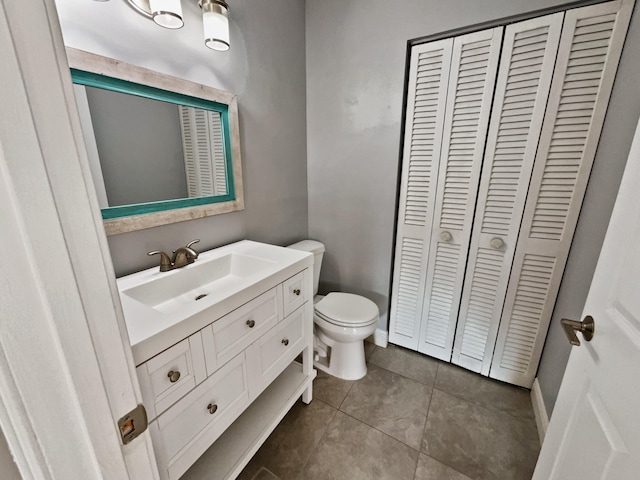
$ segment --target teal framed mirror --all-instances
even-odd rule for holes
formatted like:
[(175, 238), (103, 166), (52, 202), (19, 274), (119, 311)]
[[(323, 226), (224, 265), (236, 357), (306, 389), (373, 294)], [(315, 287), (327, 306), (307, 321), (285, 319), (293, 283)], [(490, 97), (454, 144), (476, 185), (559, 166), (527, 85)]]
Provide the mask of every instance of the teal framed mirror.
[(67, 52), (82, 129), (93, 179), (107, 234), (111, 235), (244, 209), (236, 95), (230, 93), (90, 53), (68, 48)]

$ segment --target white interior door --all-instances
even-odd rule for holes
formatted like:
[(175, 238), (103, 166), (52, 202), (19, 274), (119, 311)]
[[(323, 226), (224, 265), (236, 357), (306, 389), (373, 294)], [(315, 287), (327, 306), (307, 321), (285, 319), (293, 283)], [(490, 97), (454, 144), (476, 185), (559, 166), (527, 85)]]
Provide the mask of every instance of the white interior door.
[(456, 37), (454, 41), (444, 121), (442, 148), (439, 164), (433, 224), (430, 234), (425, 288), (418, 351), (446, 361), (450, 360), (455, 330), (475, 206), (501, 46), (503, 27), (498, 27)]
[(640, 225), (640, 127), (636, 132), (617, 200), (584, 310), (584, 315), (591, 315), (595, 320), (595, 334), (591, 342), (584, 342), (578, 333), (583, 345), (573, 348), (534, 475), (534, 480), (582, 480), (599, 479), (622, 480), (639, 478), (640, 472), (640, 385), (639, 378), (640, 354)]
[(116, 421), (142, 401), (95, 191), (92, 182), (60, 29), (53, 0), (19, 2), (0, 0), (0, 84), (3, 90), (3, 113), (0, 117), (0, 248), (4, 254), (0, 279), (0, 424), (22, 476), (26, 479), (155, 479), (159, 477), (148, 431), (125, 446), (121, 442)]
[(492, 338), (493, 357), (484, 362), (482, 373), (499, 380), (530, 388), (534, 379), (574, 233), (605, 116), (614, 79), (635, 0), (617, 0), (610, 2), (569, 10), (566, 14), (553, 78), (523, 215), (497, 337)]
[(429, 239), (432, 225), (446, 101), (453, 43), (454, 39), (451, 38), (412, 47), (407, 102), (400, 199), (394, 266), (393, 284), (389, 339), (394, 344), (417, 350), (429, 247)]
[(506, 28), (494, 101), (475, 218), (469, 251), (469, 258), (452, 358), (452, 362), (479, 373), (484, 363), (489, 365), (502, 308), (535, 155), (552, 78), (564, 13), (558, 13), (510, 25)]

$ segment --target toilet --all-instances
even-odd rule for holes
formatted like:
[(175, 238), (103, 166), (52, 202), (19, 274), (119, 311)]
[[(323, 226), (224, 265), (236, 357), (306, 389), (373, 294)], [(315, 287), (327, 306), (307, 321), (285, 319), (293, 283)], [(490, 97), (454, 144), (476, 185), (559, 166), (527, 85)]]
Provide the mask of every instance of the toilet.
[(347, 380), (356, 380), (365, 376), (367, 371), (364, 352), (364, 339), (370, 336), (376, 329), (379, 317), (378, 305), (363, 296), (348, 293), (334, 292), (329, 293), (325, 296), (318, 295), (318, 289), (320, 270), (325, 247), (321, 242), (310, 240), (305, 240), (289, 246), (291, 248), (314, 253), (314, 367), (336, 377)]

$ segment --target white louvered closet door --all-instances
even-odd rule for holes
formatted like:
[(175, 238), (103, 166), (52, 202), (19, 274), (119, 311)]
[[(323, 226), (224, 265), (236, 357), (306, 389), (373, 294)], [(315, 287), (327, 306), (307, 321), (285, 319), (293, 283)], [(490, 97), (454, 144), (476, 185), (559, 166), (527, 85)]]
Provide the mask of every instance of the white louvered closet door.
[(510, 25), (506, 28), (480, 188), (459, 317), (452, 358), (452, 362), (474, 371), (488, 374), (489, 369), (525, 202), (526, 192), (530, 179), (553, 73), (564, 12)]
[(220, 113), (186, 106), (178, 105), (181, 126), (187, 186), (189, 197), (196, 197), (218, 195), (223, 195), (227, 193), (225, 159), (222, 138), (222, 126)]
[(428, 260), (426, 272), (426, 280), (418, 351), (446, 361), (450, 360), (469, 242), (495, 83), (501, 46), (503, 27), (491, 29), (454, 38), (444, 124), (443, 137)]
[(567, 11), (553, 81), (525, 209), (522, 225), (490, 373), (491, 377), (529, 388), (533, 381), (570, 247), (599, 138), (633, 6), (633, 0), (623, 0)]
[(428, 244), (433, 218), (436, 183), (441, 146), (447, 88), (453, 43), (453, 38), (412, 47), (407, 100), (400, 199), (396, 243), (389, 338), (392, 343), (417, 350), (428, 254)]

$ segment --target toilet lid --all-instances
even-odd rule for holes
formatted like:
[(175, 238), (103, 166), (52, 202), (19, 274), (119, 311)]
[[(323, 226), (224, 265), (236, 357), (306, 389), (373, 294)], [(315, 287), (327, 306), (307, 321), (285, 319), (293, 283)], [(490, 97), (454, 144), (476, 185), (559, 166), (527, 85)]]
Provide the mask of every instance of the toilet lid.
[(325, 320), (333, 324), (340, 326), (353, 327), (369, 325), (378, 320), (379, 312), (377, 305), (367, 298), (353, 294), (337, 292), (331, 292), (315, 304), (315, 309), (316, 313)]

